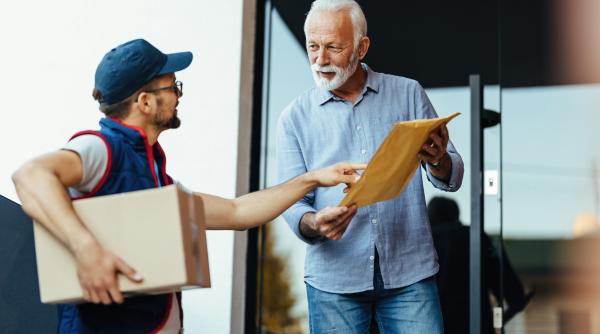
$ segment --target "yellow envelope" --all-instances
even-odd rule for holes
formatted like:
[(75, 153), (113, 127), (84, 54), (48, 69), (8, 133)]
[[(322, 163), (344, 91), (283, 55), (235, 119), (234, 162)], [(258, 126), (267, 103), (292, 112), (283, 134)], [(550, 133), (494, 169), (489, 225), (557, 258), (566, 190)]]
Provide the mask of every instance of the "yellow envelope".
[(348, 193), (339, 205), (344, 207), (355, 203), (358, 208), (399, 196), (408, 184), (415, 173), (420, 161), (417, 155), (421, 148), (429, 138), (429, 134), (443, 124), (447, 123), (461, 113), (454, 113), (446, 117), (400, 122), (396, 123), (369, 163), (360, 180), (350, 188)]

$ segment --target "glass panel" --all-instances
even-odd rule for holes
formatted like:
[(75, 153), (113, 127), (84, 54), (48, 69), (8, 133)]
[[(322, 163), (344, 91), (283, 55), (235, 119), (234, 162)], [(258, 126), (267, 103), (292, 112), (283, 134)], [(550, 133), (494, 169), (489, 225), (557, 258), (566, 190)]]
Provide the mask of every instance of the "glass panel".
[[(600, 331), (598, 307), (598, 265), (596, 256), (600, 255), (598, 232), (598, 188), (597, 165), (599, 154), (595, 146), (600, 140), (600, 135), (596, 128), (600, 117), (597, 111), (600, 100), (600, 28), (600, 3), (596, 1), (578, 1), (556, 0), (529, 2), (521, 6), (510, 0), (503, 11), (502, 85), (504, 166), (504, 233), (507, 252), (514, 268), (522, 279), (527, 291), (534, 291), (535, 295), (526, 310), (507, 325), (507, 333), (596, 333)], [(507, 295), (511, 288), (505, 284)]]
[[(446, 115), (459, 110), (463, 114), (448, 125), (451, 140), (461, 155), (465, 165), (465, 173), (461, 189), (455, 193), (444, 192), (434, 188), (424, 177), (425, 193), (428, 203), (433, 235), (441, 267), (437, 276), (446, 332), (451, 333), (467, 333), (469, 324), (469, 285), (464, 283), (469, 281), (470, 266), (469, 261), (470, 242), (471, 206), (472, 195), (471, 190), (471, 131), (470, 94), (469, 87), (427, 88), (427, 93), (439, 115)], [(490, 303), (484, 303), (482, 311), (484, 328), (492, 328), (491, 317), (492, 307), (498, 306), (502, 294), (497, 273), (500, 266), (500, 258), (496, 255), (501, 252), (499, 240), (502, 226), (500, 193), (484, 195), (484, 230), (488, 238), (493, 241), (490, 250), (482, 243), (481, 258), (487, 271), (488, 281), (483, 280), (484, 293), (489, 295)], [(484, 170), (500, 172), (500, 125), (484, 129)], [(493, 111), (500, 111), (500, 101), (501, 91), (499, 85), (486, 85), (484, 89), (484, 108)], [(459, 211), (458, 222), (449, 207), (450, 201), (455, 202)]]

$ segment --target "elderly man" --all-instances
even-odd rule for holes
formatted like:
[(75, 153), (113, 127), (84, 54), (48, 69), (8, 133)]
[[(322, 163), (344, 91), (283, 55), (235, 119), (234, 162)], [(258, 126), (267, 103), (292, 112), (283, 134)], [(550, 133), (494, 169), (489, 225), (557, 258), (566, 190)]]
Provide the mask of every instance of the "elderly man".
[[(400, 197), (362, 208), (358, 213), (354, 206), (344, 213), (336, 211), (343, 194), (336, 188), (317, 188), (283, 214), (295, 235), (307, 244), (305, 274), (311, 331), (315, 333), (367, 333), (371, 320), (375, 318), (381, 333), (438, 333), (442, 331), (442, 322), (434, 275), (439, 271), (428, 220), (420, 168)], [(305, 22), (306, 47), (313, 75), (317, 86), (300, 95), (283, 112), (278, 123), (277, 152), (279, 177), (283, 180), (341, 159), (367, 162), (397, 121), (438, 117), (419, 82), (405, 78), (376, 72), (360, 61), (366, 56), (370, 44), (365, 17), (358, 4), (350, 0), (316, 0), (312, 5)], [(447, 191), (456, 191), (462, 183), (463, 161), (449, 140), (446, 126), (432, 133), (419, 153), (426, 176), (435, 187)]]
[[(76, 305), (60, 305), (58, 333), (179, 333), (182, 326), (180, 294), (151, 295), (124, 299), (118, 287), (117, 274), (125, 275), (134, 282), (140, 282), (143, 277), (116, 255), (105, 249), (84, 226), (71, 206), (71, 199), (119, 193), (143, 189), (154, 188), (173, 183), (172, 179), (166, 172), (166, 158), (157, 140), (162, 131), (180, 126), (176, 108), (182, 93), (182, 83), (176, 80), (175, 73), (189, 66), (192, 60), (191, 52), (164, 54), (145, 40), (138, 39), (120, 45), (106, 54), (97, 68), (93, 96), (100, 104), (99, 108), (107, 117), (100, 120), (100, 131), (86, 131), (76, 134), (63, 149), (37, 158), (26, 164), (14, 174), (13, 180), (26, 213), (46, 227), (67, 246), (75, 258), (80, 283), (86, 300), (93, 302)], [(196, 194), (204, 198), (207, 229), (245, 229), (269, 222), (309, 191), (318, 186), (332, 186), (341, 183), (353, 183), (357, 177), (354, 168), (363, 168), (364, 164), (341, 163), (296, 177), (283, 184), (231, 200), (205, 194)]]

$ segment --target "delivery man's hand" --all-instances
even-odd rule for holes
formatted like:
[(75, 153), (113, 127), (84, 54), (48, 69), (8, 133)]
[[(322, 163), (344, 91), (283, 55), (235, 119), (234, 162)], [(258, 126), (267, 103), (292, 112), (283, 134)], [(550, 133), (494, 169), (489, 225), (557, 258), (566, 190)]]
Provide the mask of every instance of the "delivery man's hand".
[(117, 274), (121, 273), (125, 275), (134, 282), (142, 282), (142, 277), (138, 273), (120, 258), (104, 248), (92, 237), (81, 241), (74, 252), (77, 265), (77, 271), (79, 279), (84, 295), (84, 299), (97, 304), (102, 303), (107, 305), (113, 302), (122, 303), (124, 299), (121, 293), (118, 285)]
[(365, 169), (367, 165), (363, 163), (356, 163), (342, 162), (327, 167), (315, 170), (309, 172), (319, 185), (325, 187), (334, 186), (341, 183), (345, 183), (349, 186), (357, 182), (360, 176), (356, 171)]
[(301, 232), (306, 238), (313, 238), (319, 236), (323, 236), (332, 240), (339, 240), (342, 236), (354, 216), (357, 212), (357, 207), (353, 205), (348, 208), (344, 206), (332, 207), (326, 207), (317, 212), (310, 212), (303, 215), (300, 226)]

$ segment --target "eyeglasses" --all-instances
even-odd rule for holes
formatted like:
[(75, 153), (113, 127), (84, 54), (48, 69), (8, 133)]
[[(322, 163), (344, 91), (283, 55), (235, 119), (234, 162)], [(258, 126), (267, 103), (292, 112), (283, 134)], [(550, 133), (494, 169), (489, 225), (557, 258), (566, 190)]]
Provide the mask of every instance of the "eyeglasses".
[(177, 81), (171, 86), (162, 87), (158, 88), (145, 90), (145, 92), (154, 93), (163, 90), (169, 90), (169, 89), (174, 91), (177, 97), (181, 97), (183, 94), (182, 87), (183, 89), (183, 84), (181, 81)]

